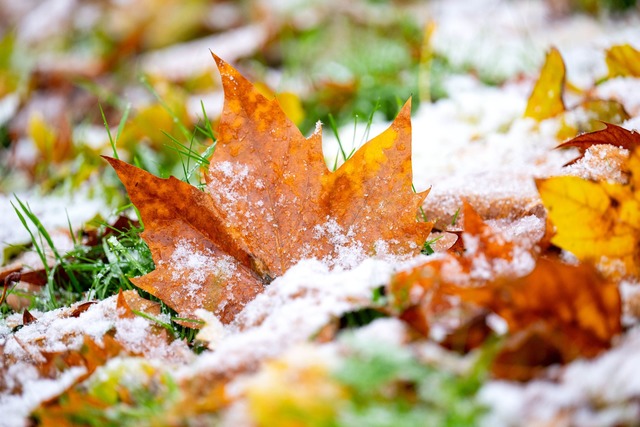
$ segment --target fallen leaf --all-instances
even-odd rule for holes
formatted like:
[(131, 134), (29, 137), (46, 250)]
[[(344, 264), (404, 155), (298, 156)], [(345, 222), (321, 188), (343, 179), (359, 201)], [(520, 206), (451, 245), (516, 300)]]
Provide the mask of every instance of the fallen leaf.
[(554, 363), (567, 363), (579, 357), (593, 357), (610, 347), (612, 339), (621, 332), (621, 300), (617, 284), (603, 278), (590, 264), (570, 265), (541, 257), (532, 273), (516, 280), (498, 281), (484, 288), (459, 290), (456, 294), (465, 302), (471, 302), (491, 310), (507, 322), (511, 335), (494, 362), (494, 373), (502, 378), (525, 380), (532, 378), (540, 369)]
[[(612, 281), (605, 279), (589, 264), (570, 265), (541, 257), (531, 274), (518, 278), (502, 278), (483, 284), (471, 281), (465, 285), (452, 283), (442, 274), (445, 264), (425, 265), (406, 273), (401, 273), (394, 278), (394, 298), (399, 289), (404, 289), (411, 302), (399, 316), (422, 335), (427, 335), (435, 326), (446, 334), (439, 340), (441, 345), (454, 350), (466, 352), (484, 343), (491, 334), (486, 315), (492, 313), (503, 318), (508, 327), (508, 335), (494, 362), (493, 371), (495, 376), (515, 380), (528, 380), (552, 363), (567, 363), (579, 357), (592, 357), (609, 347), (613, 338), (621, 332), (621, 300), (617, 285)], [(398, 289), (398, 283), (405, 285)]]
[(542, 201), (548, 212), (548, 217), (557, 230), (551, 239), (553, 244), (572, 253), (581, 260), (589, 260), (597, 264), (606, 275), (613, 277), (629, 275), (637, 277), (640, 272), (640, 197), (637, 190), (640, 186), (640, 148), (636, 148), (631, 153), (626, 165), (630, 181), (626, 184), (588, 181), (578, 177), (568, 176), (553, 177), (536, 181)]
[(137, 207), (145, 227), (142, 237), (149, 246), (157, 269), (142, 277), (130, 279), (136, 286), (162, 300), (184, 317), (190, 317), (197, 308), (218, 309), (217, 313), (225, 322), (229, 322), (246, 302), (250, 300), (261, 291), (264, 283), (251, 269), (252, 261), (249, 254), (232, 239), (214, 212), (216, 208), (207, 194), (175, 178), (161, 179), (130, 165), (114, 159), (107, 159), (113, 166), (129, 193), (130, 199)]
[(463, 201), (463, 242), (465, 249), (465, 254), (462, 258), (469, 268), (470, 268), (474, 258), (481, 257), (487, 260), (501, 259), (508, 261), (512, 260), (514, 246), (512, 242), (506, 241), (504, 237), (494, 231), (486, 223), (468, 202)]
[(25, 308), (23, 312), (23, 318), (22, 325), (27, 325), (37, 320), (38, 319), (34, 316)]
[(2, 294), (0, 298), (0, 305), (5, 301), (6, 295), (8, 290), (11, 285), (20, 281), (21, 275), (20, 271), (21, 267), (17, 267), (12, 269), (8, 269), (0, 273), (0, 280), (2, 280), (3, 286)]
[(431, 229), (431, 224), (417, 221), (417, 212), (428, 192), (414, 193), (412, 188), (410, 102), (406, 103), (390, 128), (363, 146), (335, 172), (331, 173), (325, 164), (319, 130), (306, 139), (286, 116), (276, 100), (268, 100), (232, 67), (214, 55), (221, 74), (225, 93), (225, 103), (219, 126), (217, 146), (208, 171), (206, 193), (174, 178), (164, 180), (118, 160), (108, 158), (140, 212), (145, 228), (142, 238), (149, 244), (156, 267), (152, 273), (132, 280), (137, 286), (163, 300), (183, 317), (194, 319), (195, 310), (201, 308), (214, 312), (225, 324), (269, 282), (301, 259), (314, 257), (336, 263), (346, 255), (389, 253), (408, 256), (419, 252)]
[(539, 322), (550, 323), (549, 333), (560, 333), (569, 339), (563, 351), (569, 360), (582, 355), (591, 357), (610, 345), (611, 339), (621, 332), (620, 316), (621, 312), (621, 301), (617, 285), (612, 281), (604, 279), (590, 264), (570, 265), (552, 259), (540, 258), (533, 271), (522, 278), (496, 281), (484, 288), (470, 288), (459, 293), (463, 300), (488, 308), (507, 321), (511, 332), (523, 330)]
[(442, 336), (440, 342), (451, 348), (468, 350), (480, 344), (483, 338), (487, 337), (488, 330), (484, 321), (487, 313), (475, 306), (467, 304), (452, 296), (448, 290), (463, 286), (476, 287), (485, 285), (496, 276), (506, 275), (513, 278), (513, 273), (506, 266), (513, 258), (514, 244), (488, 226), (470, 204), (464, 200), (461, 221), (463, 226), (462, 243), (456, 250), (447, 257), (430, 260), (412, 269), (398, 273), (390, 283), (388, 289), (393, 310), (406, 322), (422, 335), (429, 336), (434, 325)]
[(627, 112), (622, 104), (614, 100), (594, 99), (588, 98), (576, 105), (570, 110), (572, 114), (563, 118), (561, 128), (556, 135), (557, 139), (563, 141), (585, 132), (592, 132), (601, 130), (605, 127), (607, 123), (622, 123), (632, 117)]
[(620, 76), (627, 77), (640, 77), (640, 52), (628, 44), (613, 46), (606, 51), (605, 59), (609, 73), (608, 77), (616, 77)]
[(551, 48), (547, 55), (538, 80), (535, 85), (529, 98), (525, 112), (524, 117), (530, 118), (540, 121), (556, 116), (564, 112), (565, 108), (563, 96), (566, 74), (565, 65), (559, 51), (555, 48)]
[(614, 124), (605, 123), (606, 128), (601, 130), (580, 135), (558, 146), (558, 148), (565, 148), (574, 147), (580, 149), (581, 155), (568, 164), (572, 164), (581, 159), (588, 148), (595, 145), (606, 144), (613, 145), (617, 147), (632, 150), (640, 145), (640, 134), (634, 131), (630, 131)]

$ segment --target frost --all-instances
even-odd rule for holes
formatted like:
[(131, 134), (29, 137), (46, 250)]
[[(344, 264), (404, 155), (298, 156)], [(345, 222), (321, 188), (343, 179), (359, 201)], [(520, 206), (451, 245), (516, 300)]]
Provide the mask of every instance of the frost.
[(221, 283), (225, 282), (235, 275), (237, 271), (236, 261), (229, 255), (215, 256), (215, 254), (210, 248), (204, 248), (200, 249), (196, 241), (186, 239), (180, 239), (177, 243), (170, 260), (173, 281), (185, 283), (181, 290), (185, 291), (190, 298), (195, 299), (201, 298), (203, 294), (202, 290), (204, 286), (210, 285), (207, 281), (209, 277), (213, 276)]
[(392, 272), (391, 264), (380, 260), (367, 259), (351, 270), (344, 271), (340, 270), (331, 271), (327, 265), (317, 260), (304, 260), (292, 267), (282, 276), (273, 281), (264, 293), (259, 295), (247, 305), (228, 329), (226, 335), (218, 344), (215, 352), (203, 354), (193, 365), (184, 369), (181, 375), (193, 375), (200, 370), (218, 372), (234, 371), (240, 369), (253, 369), (261, 360), (277, 356), (293, 345), (306, 341), (332, 319), (346, 312), (370, 304), (373, 290), (388, 281)]

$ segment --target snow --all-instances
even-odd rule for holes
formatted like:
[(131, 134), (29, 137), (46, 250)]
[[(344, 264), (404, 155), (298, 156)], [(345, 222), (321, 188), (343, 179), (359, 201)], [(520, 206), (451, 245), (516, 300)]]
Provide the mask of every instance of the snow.
[(260, 294), (239, 313), (235, 320), (227, 329), (225, 336), (217, 343), (216, 352), (204, 353), (194, 364), (183, 369), (182, 375), (193, 375), (199, 372), (217, 372), (221, 373), (255, 369), (260, 361), (277, 356), (293, 345), (307, 341), (333, 318), (337, 318), (344, 313), (370, 304), (374, 289), (387, 282), (393, 270), (392, 265), (382, 260), (368, 259), (352, 269), (331, 271), (324, 263), (317, 260), (304, 260), (293, 266), (282, 276), (274, 280), (264, 293)]
[(222, 281), (228, 281), (236, 275), (237, 269), (237, 261), (230, 256), (226, 255), (218, 256), (209, 248), (198, 249), (199, 245), (195, 241), (186, 239), (179, 239), (176, 245), (169, 261), (172, 274), (172, 281), (181, 281), (184, 285), (183, 289), (191, 299), (198, 299), (204, 294), (202, 291), (203, 287), (207, 285), (207, 279), (212, 276), (217, 278)]
[(2, 426), (22, 426), (27, 415), (43, 401), (56, 396), (74, 383), (77, 378), (85, 373), (85, 368), (73, 367), (58, 373), (55, 378), (44, 378), (36, 371), (36, 366), (44, 361), (42, 353), (56, 353), (79, 349), (82, 345), (85, 336), (102, 345), (104, 335), (115, 329), (115, 339), (129, 352), (142, 355), (149, 360), (157, 360), (167, 363), (182, 363), (192, 357), (185, 343), (178, 341), (163, 345), (160, 340), (152, 340), (151, 321), (141, 317), (126, 318), (119, 315), (116, 306), (117, 295), (104, 300), (97, 302), (76, 317), (70, 317), (74, 307), (61, 308), (42, 313), (37, 311), (31, 313), (38, 319), (12, 333), (7, 324), (17, 321), (17, 316), (6, 319), (6, 324), (0, 325), (0, 349), (3, 355), (0, 365), (3, 369), (4, 375), (1, 382), (3, 386), (0, 390), (0, 411), (9, 418), (3, 418), (0, 422)]
[[(620, 167), (629, 152), (606, 146), (590, 147), (583, 159), (566, 169), (562, 166), (579, 155), (577, 150), (556, 150), (560, 119), (551, 119), (539, 123), (522, 117), (538, 69), (552, 43), (561, 50), (571, 83), (586, 89), (607, 73), (603, 51), (614, 43), (630, 43), (640, 46), (640, 20), (634, 15), (625, 22), (593, 19), (585, 16), (552, 19), (543, 1), (434, 0), (419, 14), (438, 23), (432, 47), (462, 71), (472, 69), (475, 73), (448, 76), (443, 85), (449, 97), (431, 103), (423, 102), (413, 118), (413, 173), (417, 191), (432, 188), (424, 206), (426, 214), (439, 225), (448, 224), (465, 197), (505, 241), (515, 243), (511, 260), (489, 260), (477, 250), (479, 239), (465, 232), (466, 256), (472, 259), (470, 274), (446, 255), (420, 256), (404, 261), (366, 257), (362, 247), (352, 244), (353, 230), (344, 230), (331, 218), (314, 230), (318, 239), (328, 237), (337, 249), (334, 258), (301, 260), (246, 306), (231, 325), (222, 325), (212, 312), (196, 312), (206, 323), (197, 338), (207, 343), (210, 349), (189, 362), (187, 345), (179, 341), (159, 347), (147, 339), (154, 325), (143, 317), (119, 318), (115, 297), (96, 303), (76, 318), (67, 316), (71, 308), (32, 313), (39, 319), (13, 333), (11, 327), (22, 322), (17, 315), (0, 324), (0, 344), (5, 362), (14, 361), (5, 371), (5, 389), (0, 394), (0, 411), (3, 425), (23, 425), (26, 415), (42, 401), (57, 394), (85, 372), (80, 368), (69, 369), (53, 380), (40, 378), (34, 367), (42, 351), (56, 352), (79, 348), (85, 335), (100, 343), (109, 330), (129, 350), (153, 359), (157, 369), (169, 369), (178, 379), (217, 373), (231, 376), (239, 372), (251, 375), (266, 361), (282, 356), (293, 365), (304, 366), (308, 354), (300, 344), (317, 347), (312, 338), (326, 325), (348, 311), (371, 305), (373, 290), (389, 282), (393, 272), (429, 261), (442, 261), (441, 274), (450, 281), (463, 283), (471, 277), (485, 280), (504, 275), (524, 275), (533, 268), (535, 247), (545, 235), (545, 217), (533, 179), (564, 174), (624, 183)], [(578, 360), (554, 371), (557, 381), (539, 380), (524, 384), (488, 380), (479, 396), (491, 408), (484, 422), (486, 426), (561, 425), (600, 426), (638, 422), (640, 378), (636, 373), (640, 346), (640, 294), (640, 284), (629, 279), (619, 284), (624, 305), (623, 323), (632, 329), (609, 350), (593, 360)], [(237, 57), (254, 51), (266, 37), (266, 29), (252, 26), (143, 55), (141, 69), (176, 80), (212, 69), (209, 48), (231, 63)], [(222, 278), (234, 276), (237, 266), (231, 257), (213, 257), (213, 252), (188, 239), (178, 239), (170, 258), (174, 280), (183, 281), (187, 294), (196, 299), (210, 272)], [(41, 197), (32, 192), (17, 195), (31, 207), (47, 229), (67, 228), (67, 215), (74, 228), (98, 214), (109, 215), (106, 206), (83, 189), (72, 195)], [(596, 86), (592, 95), (621, 102), (632, 117), (623, 126), (640, 130), (640, 79), (617, 77)], [(227, 190), (218, 201), (233, 207), (241, 196), (237, 189), (247, 185), (264, 188), (263, 181), (249, 179), (249, 169), (226, 162), (216, 163), (219, 185)], [(401, 345), (407, 337), (407, 327), (400, 320), (382, 318), (355, 332), (359, 338)], [(0, 195), (0, 250), (10, 244), (30, 241), (10, 204), (14, 197)], [(463, 363), (432, 343), (425, 342), (416, 347), (422, 359), (442, 365)], [(116, 358), (95, 373), (98, 377), (119, 366), (136, 368), (140, 358)], [(327, 131), (323, 144), (329, 166), (334, 164), (338, 143)], [(352, 137), (352, 125), (340, 130), (345, 151), (351, 151), (348, 141), (363, 142), (359, 130)], [(16, 107), (13, 98), (0, 100), (0, 122)], [(95, 146), (103, 140), (100, 129), (86, 128), (86, 141)], [(206, 110), (214, 117), (223, 99), (213, 94), (206, 101)], [(487, 320), (497, 333), (506, 333), (506, 321), (492, 314)], [(375, 122), (368, 134), (377, 135), (390, 124)], [(255, 202), (262, 220), (271, 220), (261, 201)], [(200, 114), (200, 102), (190, 101), (190, 113)], [(227, 420), (244, 407), (238, 401), (227, 415)], [(567, 115), (568, 122), (582, 120), (581, 111)], [(375, 244), (377, 254), (385, 254), (386, 241)], [(236, 211), (230, 210), (227, 219), (236, 221)], [(175, 64), (176, 55), (187, 59)], [(491, 87), (486, 81), (502, 83)]]
[(13, 395), (4, 393), (0, 395), (0, 410), (2, 417), (0, 424), (4, 427), (21, 427), (25, 425), (25, 420), (33, 410), (39, 406), (41, 402), (57, 396), (74, 383), (76, 379), (86, 372), (84, 368), (80, 367), (71, 368), (64, 372), (56, 378), (52, 379), (41, 378), (38, 374), (33, 366), (25, 363), (18, 363), (11, 366), (7, 372), (7, 377), (19, 377), (21, 380), (20, 386), (22, 389), (21, 395)]
[(480, 397), (483, 402), (490, 406), (491, 410), (485, 420), (484, 425), (500, 427), (523, 425), (523, 419), (527, 420), (527, 425), (578, 425), (588, 427), (619, 425), (635, 425), (640, 405), (636, 398), (640, 393), (640, 377), (637, 373), (637, 361), (640, 356), (640, 327), (627, 332), (621, 344), (593, 360), (579, 360), (569, 364), (561, 374), (558, 382), (542, 381), (533, 381), (523, 385), (497, 381), (487, 383), (480, 391)]

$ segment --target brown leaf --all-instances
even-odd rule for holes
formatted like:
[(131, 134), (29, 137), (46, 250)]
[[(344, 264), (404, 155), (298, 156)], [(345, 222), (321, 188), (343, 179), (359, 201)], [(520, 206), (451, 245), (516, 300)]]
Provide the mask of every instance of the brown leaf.
[(37, 320), (38, 319), (34, 316), (25, 308), (23, 312), (23, 318), (22, 323), (23, 325), (27, 325)]
[(512, 332), (523, 330), (540, 321), (547, 323), (551, 326), (550, 333), (558, 334), (567, 338), (563, 353), (567, 361), (579, 356), (591, 357), (609, 346), (611, 339), (621, 331), (620, 317), (621, 311), (621, 303), (617, 284), (602, 278), (595, 268), (589, 264), (571, 265), (545, 258), (541, 258), (532, 272), (523, 278), (506, 281), (499, 281), (481, 289), (470, 289), (459, 294), (466, 301), (473, 302), (490, 309), (506, 320)]
[[(489, 260), (494, 259), (502, 259), (508, 261), (512, 259), (513, 243), (505, 240), (501, 235), (494, 232), (467, 201), (463, 201), (463, 227), (465, 234), (467, 240), (463, 239), (463, 243), (467, 252), (464, 258), (466, 263), (469, 264), (473, 258), (479, 255), (484, 257)], [(473, 240), (474, 246), (472, 253), (468, 252), (468, 240)]]
[(574, 147), (579, 149), (581, 153), (579, 157), (571, 161), (569, 164), (572, 164), (581, 159), (588, 148), (594, 145), (605, 144), (609, 144), (623, 149), (632, 150), (640, 145), (640, 134), (635, 131), (630, 131), (614, 124), (605, 123), (606, 128), (601, 130), (580, 135), (558, 146), (558, 148), (563, 148)]
[(207, 177), (207, 193), (173, 178), (163, 180), (118, 160), (107, 158), (117, 172), (139, 210), (145, 227), (143, 237), (151, 249), (156, 268), (151, 274), (133, 280), (137, 286), (161, 299), (185, 317), (194, 318), (194, 311), (201, 307), (217, 313), (226, 323), (273, 278), (282, 274), (300, 259), (313, 257), (335, 262), (342, 253), (352, 251), (372, 255), (381, 251), (397, 254), (418, 254), (431, 228), (431, 223), (417, 222), (416, 214), (427, 193), (412, 192), (410, 103), (406, 104), (390, 128), (366, 144), (335, 172), (329, 172), (324, 161), (319, 130), (307, 139), (285, 115), (276, 100), (268, 100), (232, 67), (214, 55), (221, 74), (225, 93), (225, 104), (218, 131), (219, 138)]
[[(480, 261), (484, 269), (491, 268), (495, 261), (511, 261), (513, 254), (513, 243), (505, 240), (501, 235), (496, 233), (483, 220), (468, 202), (463, 200), (462, 221), (464, 232), (461, 241), (448, 257), (429, 261), (408, 271), (399, 272), (389, 284), (389, 293), (393, 307), (399, 313), (400, 317), (422, 335), (428, 336), (433, 324), (446, 333), (442, 340), (443, 345), (460, 350), (468, 350), (477, 346), (487, 334), (487, 328), (484, 320), (487, 314), (483, 310), (452, 297), (449, 290), (459, 288), (463, 279), (467, 286), (474, 287), (485, 285), (487, 280), (471, 275), (475, 262)], [(455, 311), (455, 316), (450, 316)]]
[(616, 283), (602, 277), (591, 264), (571, 265), (544, 258), (539, 259), (532, 272), (522, 277), (515, 277), (511, 274), (498, 276), (494, 279), (482, 280), (472, 275), (474, 257), (485, 257), (488, 262), (482, 265), (490, 265), (492, 259), (505, 260), (512, 256), (512, 243), (493, 235), (491, 230), (472, 209), (470, 205), (465, 204), (464, 223), (466, 242), (471, 241), (475, 250), (432, 260), (410, 270), (398, 273), (389, 285), (389, 295), (393, 310), (406, 322), (424, 336), (429, 336), (437, 326), (440, 344), (458, 351), (467, 351), (483, 343), (490, 334), (486, 317), (490, 312), (504, 319), (508, 327), (509, 334), (494, 363), (493, 372), (498, 377), (519, 380), (529, 379), (552, 363), (568, 363), (578, 357), (592, 357), (610, 346), (612, 339), (621, 332), (621, 300)]
[(86, 311), (89, 307), (97, 302), (98, 301), (86, 301), (76, 306), (72, 312), (70, 313), (69, 317), (79, 317), (79, 315)]
[(612, 339), (621, 332), (621, 301), (617, 285), (613, 282), (603, 279), (592, 265), (586, 264), (574, 266), (541, 257), (531, 274), (515, 280), (500, 280), (478, 288), (451, 288), (442, 292), (458, 298), (464, 303), (471, 303), (490, 310), (498, 315), (507, 322), (510, 334), (494, 362), (493, 371), (497, 377), (521, 381), (530, 379), (547, 366), (557, 363), (567, 363), (579, 357), (593, 357), (610, 347)]
[(19, 282), (21, 278), (21, 274), (20, 271), (21, 267), (10, 270), (5, 271), (0, 274), (0, 279), (3, 283), (3, 287), (2, 294), (0, 298), (0, 306), (4, 301), (9, 288), (12, 284)]

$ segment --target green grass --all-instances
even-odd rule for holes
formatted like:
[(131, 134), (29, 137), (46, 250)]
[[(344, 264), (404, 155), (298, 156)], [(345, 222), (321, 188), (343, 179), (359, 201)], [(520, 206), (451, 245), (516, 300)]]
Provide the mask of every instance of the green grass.
[[(34, 294), (14, 289), (9, 289), (8, 293), (31, 299), (29, 310), (37, 309), (45, 311), (72, 304), (79, 301), (102, 300), (118, 294), (119, 290), (137, 290), (143, 297), (160, 303), (162, 313), (170, 316), (171, 322), (167, 323), (141, 312), (135, 313), (165, 328), (176, 338), (186, 340), (196, 353), (204, 349), (194, 340), (198, 330), (183, 326), (176, 322), (190, 320), (178, 318), (176, 312), (153, 296), (136, 288), (129, 278), (147, 274), (155, 268), (149, 248), (140, 236), (143, 226), (137, 221), (120, 216), (116, 226), (100, 217), (87, 223), (84, 230), (76, 234), (71, 231), (74, 241), (73, 248), (65, 253), (61, 253), (55, 246), (52, 237), (26, 203), (17, 198), (14, 210), (31, 236), (31, 247), (26, 249), (35, 251), (43, 262), (47, 282), (42, 291)], [(7, 305), (3, 305), (0, 315), (4, 317), (12, 313)], [(131, 209), (131, 204), (118, 210), (115, 214), (119, 215)], [(53, 254), (53, 263), (51, 259), (49, 254)]]
[(338, 426), (357, 426), (361, 425), (374, 426), (472, 426), (477, 425), (485, 410), (474, 398), (487, 375), (487, 367), (492, 354), (479, 354), (471, 369), (465, 373), (454, 373), (440, 367), (434, 367), (419, 360), (408, 347), (391, 345), (365, 341), (346, 334), (342, 338), (350, 348), (350, 353), (342, 362), (334, 374), (339, 383), (347, 387), (350, 398), (349, 405), (341, 412)]

